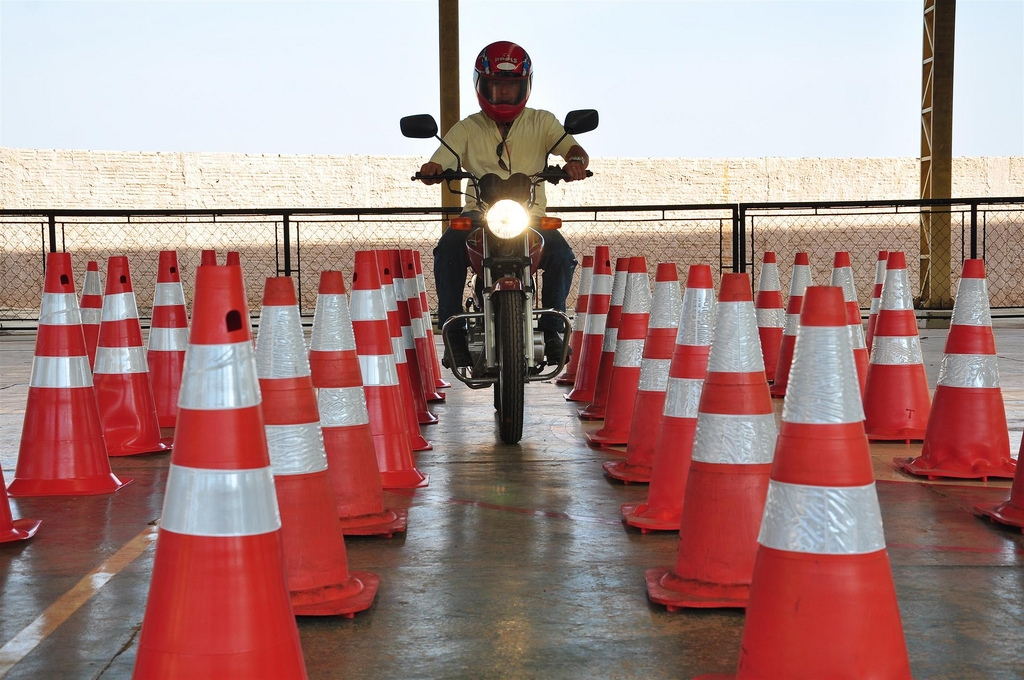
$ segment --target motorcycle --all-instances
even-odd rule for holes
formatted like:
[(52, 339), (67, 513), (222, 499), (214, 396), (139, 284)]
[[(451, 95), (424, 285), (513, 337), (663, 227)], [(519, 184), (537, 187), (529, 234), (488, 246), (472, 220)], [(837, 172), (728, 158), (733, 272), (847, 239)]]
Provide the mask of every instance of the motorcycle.
[[(484, 218), (458, 217), (450, 219), (450, 228), (470, 231), (466, 243), (467, 253), (475, 276), (474, 295), (466, 312), (452, 316), (441, 329), (442, 340), (450, 356), (452, 329), (465, 323), (472, 362), (470, 366), (450, 366), (457, 379), (476, 390), (493, 386), (495, 410), (499, 413), (499, 436), (504, 443), (515, 444), (522, 438), (524, 410), (524, 389), (527, 382), (551, 379), (561, 372), (567, 362), (571, 324), (567, 316), (558, 310), (537, 308), (536, 273), (544, 244), (543, 231), (561, 228), (561, 219), (541, 216), (531, 227), (530, 208), (535, 202), (535, 188), (544, 181), (555, 184), (569, 177), (563, 168), (546, 164), (544, 169), (532, 175), (516, 173), (505, 179), (491, 173), (478, 177), (462, 169), (459, 155), (441, 139), (435, 119), (428, 113), (401, 118), (401, 133), (408, 138), (436, 138), (455, 156), (458, 168), (433, 176), (413, 175), (412, 180), (442, 180), (453, 193), (462, 194), (461, 181), (466, 179), (473, 188)], [(564, 329), (563, 353), (554, 364), (544, 360), (544, 336), (537, 323), (546, 316), (556, 319)], [(564, 124), (565, 134), (547, 152), (548, 157), (566, 136), (592, 131), (598, 124), (597, 110), (578, 110), (567, 113)]]

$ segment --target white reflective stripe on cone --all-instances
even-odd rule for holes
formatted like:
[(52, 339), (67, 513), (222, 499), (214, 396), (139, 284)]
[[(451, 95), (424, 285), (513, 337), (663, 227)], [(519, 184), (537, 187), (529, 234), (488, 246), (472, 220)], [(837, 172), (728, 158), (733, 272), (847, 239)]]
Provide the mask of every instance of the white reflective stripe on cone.
[(88, 359), (85, 355), (65, 357), (35, 356), (33, 361), (29, 386), (45, 388), (78, 388), (89, 387), (93, 385), (93, 375), (90, 369)]
[(898, 365), (923, 364), (923, 358), (919, 336), (880, 336), (876, 334), (873, 339), (873, 346), (870, 360), (872, 364), (883, 365)]
[(297, 306), (293, 305), (284, 306), (264, 305), (261, 312), (256, 347), (257, 377), (264, 379), (277, 379), (303, 377), (311, 375), (309, 363), (301, 327), (301, 320)]
[(781, 291), (781, 287), (777, 264), (775, 263), (763, 263), (758, 284), (758, 292), (765, 291)]
[(870, 309), (870, 314), (875, 314), (879, 311), (880, 303), (880, 298), (875, 298), (873, 297), (871, 302)]
[[(38, 321), (38, 325), (77, 325), (83, 323), (81, 311), (74, 293), (43, 293)], [(96, 310), (97, 315), (100, 310)]]
[(368, 424), (369, 419), (363, 387), (348, 387), (344, 388), (318, 388), (317, 401), (320, 414), (322, 428), (354, 426)]
[(606, 326), (604, 330), (604, 338), (602, 346), (602, 352), (612, 352), (616, 351), (618, 328), (609, 328)]
[(859, 422), (865, 419), (858, 384), (858, 375), (848, 336), (848, 326), (838, 327), (801, 327), (796, 341), (786, 397), (781, 418), (786, 422), (809, 424), (838, 424)]
[(99, 346), (96, 350), (95, 360), (93, 370), (94, 374), (120, 374), (143, 373), (148, 372), (148, 365), (145, 348), (140, 346), (126, 347), (111, 347)]
[(410, 322), (413, 338), (418, 339), (426, 338), (426, 333), (423, 319), (420, 317), (410, 316)]
[(635, 314), (649, 313), (651, 308), (651, 293), (648, 275), (640, 273), (628, 274), (622, 301), (622, 314), (630, 313)]
[(693, 448), (692, 460), (696, 462), (719, 464), (767, 464), (773, 461), (774, 449), (777, 436), (777, 429), (774, 414), (752, 415), (739, 415), (713, 414), (700, 412), (698, 417)]
[(795, 336), (797, 335), (797, 330), (799, 327), (800, 314), (786, 314), (784, 326), (784, 335)]
[(358, 355), (358, 359), (364, 386), (395, 386), (399, 384), (394, 355)]
[(806, 288), (812, 284), (812, 279), (809, 265), (794, 265), (791, 281), (790, 292), (791, 297), (796, 296), (801, 297), (804, 295)]
[(625, 293), (625, 289), (627, 273), (624, 271), (613, 274), (613, 282), (610, 291), (611, 296), (610, 301), (610, 306), (622, 306)]
[(154, 298), (154, 306), (184, 306), (185, 300), (181, 282), (165, 282), (156, 284)]
[(343, 294), (318, 294), (314, 315), (310, 346), (310, 350), (325, 351), (341, 351), (356, 350), (356, 345), (347, 300)]
[(585, 335), (591, 335), (602, 336), (606, 333), (607, 313), (600, 314), (589, 314), (587, 318), (587, 326), (585, 331)]
[(83, 325), (99, 325), (101, 322), (101, 309), (97, 308), (81, 308), (80, 311), (81, 318)]
[(150, 330), (149, 341), (149, 351), (185, 351), (187, 347), (189, 331), (187, 328), (169, 328), (153, 327)]
[(244, 341), (239, 343), (211, 345), (190, 344), (186, 352), (179, 394), (178, 407), (195, 410), (222, 410), (252, 407), (261, 404), (261, 396), (251, 341)]
[(945, 354), (941, 362), (937, 384), (942, 386), (962, 388), (1000, 388), (997, 356), (990, 355)]
[(609, 274), (597, 274), (592, 276), (590, 294), (591, 296), (610, 295), (613, 288), (613, 276)]
[(386, 312), (387, 313), (395, 313), (398, 309), (393, 284), (382, 284), (381, 289), (382, 295)]
[(591, 290), (593, 275), (593, 266), (582, 267), (580, 280), (577, 291), (578, 297), (588, 296)]
[(713, 290), (709, 288), (689, 288), (684, 291), (678, 331), (675, 345), (687, 345), (706, 346), (710, 345), (712, 340), (716, 313), (716, 304)]
[(233, 470), (184, 467), (172, 463), (169, 468), (163, 511), (159, 523), (161, 529), (184, 535), (215, 537), (234, 537), (259, 535), (277, 531), (281, 526), (271, 467)]
[(644, 344), (645, 340), (617, 340), (615, 347), (615, 352), (613, 362), (613, 366), (618, 367), (628, 367), (635, 368), (641, 366)]
[(974, 278), (961, 278), (958, 289), (950, 324), (953, 325), (992, 326), (986, 280)]
[(735, 372), (744, 373), (764, 371), (764, 363), (760, 348), (760, 341), (752, 302), (720, 302), (717, 306), (717, 314), (715, 334), (716, 340), (711, 346), (708, 365), (708, 372)]
[(319, 422), (284, 425), (266, 425), (265, 428), (272, 471), (275, 476), (283, 476), (316, 473), (327, 470), (328, 466), (321, 429)]
[(847, 326), (851, 343), (852, 349), (866, 349), (866, 344), (864, 330), (861, 324), (856, 324)]
[(577, 332), (581, 333), (586, 329), (587, 312), (579, 312), (574, 317), (572, 326), (573, 332)]
[(83, 289), (83, 295), (95, 295), (102, 296), (103, 292), (99, 278), (99, 272), (87, 270), (84, 280)]
[(102, 321), (119, 321), (138, 318), (138, 313), (135, 296), (133, 292), (105, 295), (103, 299), (102, 310)]
[(786, 315), (784, 310), (780, 308), (755, 308), (756, 316), (757, 326), (763, 328), (784, 328), (786, 323)]
[(850, 267), (840, 267), (833, 270), (830, 283), (833, 286), (837, 286), (843, 288), (844, 300), (847, 302), (851, 302), (857, 299), (852, 270)]
[(843, 487), (827, 487), (791, 484), (770, 480), (758, 542), (765, 547), (783, 551), (828, 555), (855, 555), (875, 552), (886, 548), (880, 510), (874, 483), (865, 486)]
[(403, 344), (403, 338), (399, 336), (397, 337), (391, 337), (391, 343), (396, 364), (401, 364), (406, 363), (405, 350)]
[(654, 392), (662, 392), (666, 391), (671, 359), (642, 358), (638, 389), (643, 391)]
[(668, 377), (666, 388), (666, 398), (663, 413), (665, 417), (697, 419), (698, 415), (700, 398), (704, 381), (703, 379)]
[(415, 343), (411, 325), (409, 326), (402, 326), (401, 331), (402, 329), (401, 345), (402, 349), (407, 351), (415, 349)]
[(914, 310), (913, 301), (907, 273), (905, 269), (887, 271), (881, 298), (880, 310)]
[(353, 321), (387, 320), (385, 304), (380, 290), (353, 290), (351, 294), (350, 307), (351, 317)]
[(681, 300), (680, 289), (678, 281), (664, 281), (655, 283), (655, 288), (649, 320), (649, 328), (676, 328), (678, 323), (681, 309)]

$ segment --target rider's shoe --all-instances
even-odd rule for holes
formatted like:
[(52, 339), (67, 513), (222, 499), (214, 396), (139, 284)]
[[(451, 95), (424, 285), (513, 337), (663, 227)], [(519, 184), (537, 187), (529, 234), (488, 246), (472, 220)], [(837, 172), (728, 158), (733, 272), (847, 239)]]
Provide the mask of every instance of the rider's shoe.
[(454, 366), (464, 367), (472, 365), (473, 361), (469, 348), (467, 333), (465, 329), (460, 329), (456, 328), (451, 330), (448, 334), (448, 344), (442, 362), (445, 367), (450, 369)]
[(564, 347), (561, 337), (555, 332), (545, 331), (545, 353), (547, 365), (557, 365), (561, 360)]

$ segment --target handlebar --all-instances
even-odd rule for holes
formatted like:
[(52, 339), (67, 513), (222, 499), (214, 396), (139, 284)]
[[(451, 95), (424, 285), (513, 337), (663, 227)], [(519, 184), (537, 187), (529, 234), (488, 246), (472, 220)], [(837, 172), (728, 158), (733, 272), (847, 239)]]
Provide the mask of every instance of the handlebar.
[[(437, 175), (427, 175), (417, 172), (411, 179), (415, 181), (431, 180), (440, 181), (460, 181), (464, 179), (473, 180), (478, 179), (471, 173), (464, 171), (447, 170)], [(569, 176), (561, 166), (548, 166), (543, 170), (533, 175), (534, 178), (556, 184), (560, 181), (567, 180)], [(586, 170), (586, 177), (592, 177), (593, 173), (589, 170)]]
[(411, 179), (415, 181), (431, 180), (442, 181), (459, 181), (463, 179), (475, 180), (475, 176), (468, 172), (460, 171), (447, 170), (437, 175), (427, 175), (417, 172)]
[[(544, 170), (536, 174), (535, 177), (543, 181), (547, 181), (553, 184), (557, 184), (560, 181), (568, 179), (569, 176), (562, 166), (547, 166)], [(587, 169), (586, 173), (586, 177), (592, 177), (593, 173)]]

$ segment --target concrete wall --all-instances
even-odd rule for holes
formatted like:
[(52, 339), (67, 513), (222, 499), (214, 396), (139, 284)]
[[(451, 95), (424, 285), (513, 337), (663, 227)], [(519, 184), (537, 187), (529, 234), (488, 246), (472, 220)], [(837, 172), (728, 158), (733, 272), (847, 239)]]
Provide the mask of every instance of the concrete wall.
[[(139, 208), (357, 207), (364, 208), (437, 205), (439, 191), (408, 180), (424, 159), (420, 157), (260, 155), (216, 153), (161, 153), (45, 150), (0, 148), (0, 208), (70, 209)], [(915, 158), (853, 158), (665, 159), (595, 158), (591, 164), (595, 177), (579, 184), (548, 189), (550, 205), (619, 205), (918, 198), (919, 166)], [(953, 169), (953, 196), (958, 197), (1024, 196), (1024, 157), (954, 158)]]

